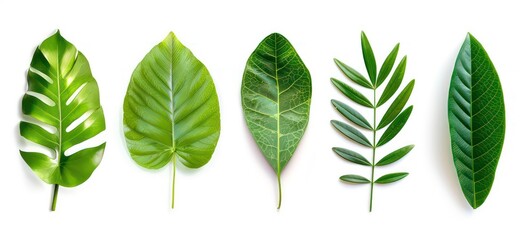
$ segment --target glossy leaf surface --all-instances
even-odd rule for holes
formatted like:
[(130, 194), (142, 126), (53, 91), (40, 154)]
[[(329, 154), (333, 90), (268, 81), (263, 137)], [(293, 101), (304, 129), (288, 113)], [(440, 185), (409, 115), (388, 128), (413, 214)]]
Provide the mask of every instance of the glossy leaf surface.
[(337, 110), (340, 113), (349, 120), (353, 123), (363, 128), (370, 130), (372, 130), (371, 124), (360, 113), (346, 104), (342, 102), (335, 100), (331, 101), (333, 105)]
[(350, 183), (363, 183), (361, 184), (367, 183), (371, 183), (369, 182), (371, 181), (364, 177), (359, 175), (355, 175), (351, 174), (352, 175), (344, 175), (340, 177), (340, 180)]
[(408, 176), (408, 173), (402, 172), (398, 173), (393, 173), (384, 175), (379, 178), (375, 181), (375, 183), (382, 184), (392, 183), (400, 180)]
[(350, 162), (358, 164), (367, 166), (371, 166), (371, 164), (365, 157), (360, 154), (350, 150), (344, 148), (340, 148), (337, 147), (333, 148), (333, 151), (341, 157)]

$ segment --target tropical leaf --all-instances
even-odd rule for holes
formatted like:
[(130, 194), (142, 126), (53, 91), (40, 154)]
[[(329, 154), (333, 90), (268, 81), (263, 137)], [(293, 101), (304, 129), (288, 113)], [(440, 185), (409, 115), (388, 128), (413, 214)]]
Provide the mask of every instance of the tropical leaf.
[(375, 181), (375, 183), (382, 184), (386, 184), (395, 182), (400, 180), (404, 178), (409, 174), (405, 172), (400, 172), (398, 173), (393, 173), (384, 175), (379, 178)]
[(358, 175), (344, 175), (340, 177), (340, 180), (350, 183), (357, 183), (359, 184), (370, 183), (370, 180), (362, 176)]
[(484, 203), (491, 189), (494, 180), (496, 169), (502, 149), (505, 132), (505, 111), (503, 94), (501, 84), (495, 68), (483, 46), (472, 35), (468, 34), (459, 52), (451, 79), (448, 104), (448, 112), (453, 158), (460, 184), (465, 197), (471, 206), (476, 209)]
[(301, 139), (308, 124), (312, 89), (310, 73), (294, 48), (286, 38), (278, 33), (273, 33), (265, 38), (258, 46), (248, 59), (243, 77), (241, 91), (242, 105), (247, 125), (253, 137), (266, 159), (277, 175), (279, 195), (278, 208), (280, 208), (282, 199), (281, 182), (280, 174), (291, 158)]
[[(22, 100), (22, 112), (29, 121), (25, 120), (20, 122), (20, 133), (22, 137), (46, 148), (55, 154), (51, 157), (39, 152), (32, 152), (20, 151), (21, 156), (38, 177), (47, 183), (55, 185), (51, 210), (55, 211), (59, 186), (74, 187), (86, 181), (91, 175), (102, 159), (106, 143), (93, 147), (85, 148), (74, 153), (67, 153), (73, 146), (77, 146), (94, 137), (105, 130), (105, 121), (103, 111), (99, 99), (99, 93), (97, 81), (93, 78), (87, 58), (57, 32), (42, 42), (35, 52), (27, 75), (28, 89)], [(53, 131), (45, 130), (51, 127)]]
[(130, 155), (135, 162), (144, 168), (153, 169), (159, 169), (171, 162), (173, 171), (172, 198), (172, 209), (174, 205), (174, 192), (176, 160), (189, 168), (200, 168), (210, 160), (217, 144), (220, 132), (220, 115), (218, 99), (214, 83), (206, 67), (171, 32), (163, 41), (154, 47), (150, 51), (138, 65), (133, 72), (125, 97), (123, 106), (124, 112), (123, 120), (125, 137)]

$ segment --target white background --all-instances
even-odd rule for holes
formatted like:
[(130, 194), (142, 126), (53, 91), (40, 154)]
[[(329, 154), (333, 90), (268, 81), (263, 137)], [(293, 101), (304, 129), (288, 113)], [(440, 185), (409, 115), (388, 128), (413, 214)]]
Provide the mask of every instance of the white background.
[[(529, 141), (532, 38), (530, 7), (523, 1), (378, 1), (165, 1), (32, 1), (0, 1), (0, 97), (2, 105), (1, 129), (0, 202), (0, 239), (316, 239), (382, 239), (397, 237), (401, 239), (499, 238), (530, 239), (531, 192), (529, 175), (531, 167)], [(220, 100), (222, 127), (220, 140), (210, 163), (198, 170), (178, 169), (176, 187), (176, 209), (170, 210), (171, 169), (166, 167), (158, 171), (147, 170), (138, 166), (129, 158), (122, 133), (122, 101), (133, 69), (148, 51), (170, 32), (174, 31), (177, 36), (209, 69), (214, 79)], [(99, 85), (107, 124), (107, 146), (102, 163), (87, 182), (73, 189), (60, 188), (56, 213), (49, 211), (52, 188), (36, 177), (19, 156), (20, 141), (17, 125), (21, 118), (20, 101), (26, 89), (25, 76), (35, 47), (57, 29), (87, 56)], [(354, 186), (338, 182), (339, 175), (354, 173), (370, 176), (370, 169), (349, 163), (332, 154), (331, 146), (345, 146), (370, 155), (335, 132), (328, 121), (342, 118), (330, 105), (330, 98), (345, 99), (330, 83), (329, 77), (344, 78), (331, 60), (336, 57), (364, 72), (360, 46), (360, 33), (363, 29), (368, 35), (380, 64), (396, 42), (401, 42), (400, 56), (409, 55), (405, 82), (415, 77), (417, 83), (409, 103), (415, 105), (413, 114), (401, 134), (378, 153), (382, 157), (385, 152), (412, 143), (417, 145), (408, 156), (395, 164), (377, 170), (377, 176), (394, 171), (409, 171), (411, 175), (396, 184), (375, 187), (374, 212), (368, 214), (369, 186)], [(448, 86), (456, 55), (468, 31), (473, 33), (484, 45), (498, 70), (504, 90), (507, 114), (506, 140), (492, 191), (484, 205), (475, 211), (470, 208), (460, 190), (450, 153), (446, 108)], [(282, 175), (284, 199), (282, 209), (276, 211), (277, 191), (275, 176), (253, 141), (243, 119), (240, 102), (241, 79), (246, 61), (259, 42), (271, 32), (280, 32), (290, 40), (311, 72), (313, 83), (313, 94), (309, 127), (294, 156)]]

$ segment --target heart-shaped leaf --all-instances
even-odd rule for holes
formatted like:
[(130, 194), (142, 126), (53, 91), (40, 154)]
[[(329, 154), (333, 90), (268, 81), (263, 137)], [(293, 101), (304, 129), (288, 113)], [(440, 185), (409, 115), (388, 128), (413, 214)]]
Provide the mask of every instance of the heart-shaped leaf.
[(494, 180), (496, 169), (503, 146), (505, 131), (505, 111), (503, 94), (501, 84), (495, 68), (483, 46), (472, 35), (468, 34), (459, 52), (451, 79), (448, 103), (448, 112), (453, 158), (462, 190), (471, 207), (477, 208), (483, 204), (489, 194)]
[(141, 166), (150, 169), (159, 169), (171, 162), (173, 171), (172, 200), (172, 209), (174, 205), (174, 190), (176, 161), (180, 162), (185, 166), (191, 168), (200, 168), (210, 160), (217, 144), (220, 132), (220, 115), (218, 99), (214, 83), (206, 67), (174, 36), (171, 32), (164, 40), (153, 48), (138, 65), (132, 75), (126, 94), (123, 107), (124, 111), (123, 121), (124, 127), (124, 132), (129, 152), (133, 160)]
[(309, 118), (311, 95), (311, 78), (308, 70), (294, 48), (286, 38), (278, 33), (273, 33), (265, 38), (258, 46), (248, 59), (243, 77), (241, 91), (242, 105), (247, 125), (253, 137), (266, 159), (277, 175), (279, 194), (278, 208), (280, 208), (282, 196), (280, 174), (291, 158), (305, 131)]
[[(101, 161), (105, 147), (105, 143), (95, 147), (85, 148), (74, 153), (66, 153), (74, 146), (78, 146), (105, 130), (105, 121), (102, 108), (99, 99), (99, 90), (96, 81), (93, 77), (87, 60), (84, 55), (80, 52), (57, 32), (42, 42), (35, 52), (27, 75), (28, 89), (22, 100), (22, 113), (32, 121), (23, 120), (20, 124), (20, 133), (22, 137), (47, 148), (54, 153), (53, 158), (38, 152), (20, 151), (21, 156), (34, 172), (45, 182), (54, 185), (54, 192), (51, 210), (55, 210), (59, 186), (72, 187), (79, 185), (87, 180)], [(51, 127), (54, 131), (44, 130)]]

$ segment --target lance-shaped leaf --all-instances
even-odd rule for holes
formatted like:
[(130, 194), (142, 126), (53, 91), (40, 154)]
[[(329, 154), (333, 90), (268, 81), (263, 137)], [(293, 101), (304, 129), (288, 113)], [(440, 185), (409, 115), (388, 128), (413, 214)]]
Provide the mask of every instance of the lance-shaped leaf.
[(395, 162), (401, 159), (402, 158), (411, 151), (414, 147), (414, 145), (409, 145), (404, 147), (403, 147), (392, 152), (387, 155), (380, 160), (376, 163), (376, 166), (382, 166), (390, 164)]
[(129, 152), (133, 160), (141, 166), (150, 169), (159, 169), (171, 162), (173, 171), (172, 198), (172, 209), (174, 205), (174, 191), (176, 160), (189, 168), (200, 168), (210, 160), (217, 144), (220, 132), (220, 115), (218, 99), (214, 83), (206, 67), (171, 32), (163, 41), (154, 47), (150, 51), (138, 65), (133, 73), (125, 96), (123, 108), (124, 112), (123, 120), (125, 136)]
[(377, 127), (377, 131), (385, 127), (393, 121), (399, 114), (402, 110), (409, 98), (414, 87), (415, 81), (416, 80), (413, 80), (409, 82), (409, 83), (402, 91), (392, 103), (383, 116)]
[(333, 150), (333, 151), (341, 157), (348, 161), (358, 164), (367, 166), (371, 166), (371, 163), (363, 156), (353, 151), (343, 148), (334, 147)]
[(20, 134), (24, 138), (49, 149), (53, 154), (52, 158), (42, 153), (20, 151), (23, 158), (37, 176), (47, 183), (55, 185), (52, 204), (52, 211), (55, 210), (59, 186), (74, 187), (86, 181), (91, 175), (102, 159), (106, 143), (93, 147), (84, 148), (74, 153), (66, 152), (73, 147), (83, 143), (105, 130), (105, 121), (102, 108), (100, 104), (98, 85), (93, 77), (87, 60), (84, 55), (80, 52), (57, 32), (42, 42), (35, 52), (27, 75), (28, 89), (22, 100), (22, 111), (30, 121), (20, 121)]
[(370, 183), (370, 180), (362, 176), (358, 175), (351, 174), (349, 175), (344, 175), (340, 177), (340, 180), (350, 183), (354, 183), (361, 184)]
[(379, 140), (377, 144), (377, 146), (382, 146), (394, 138), (400, 131), (406, 123), (412, 111), (413, 107), (414, 106), (410, 106), (401, 113), (390, 125), (383, 134)]
[(334, 86), (338, 89), (346, 96), (355, 102), (363, 106), (371, 108), (373, 106), (369, 99), (368, 99), (362, 94), (358, 91), (343, 82), (333, 78), (331, 78), (331, 80)]
[(311, 78), (308, 70), (294, 48), (286, 38), (278, 33), (273, 33), (265, 38), (258, 46), (248, 59), (243, 77), (241, 89), (242, 106), (247, 125), (253, 137), (266, 159), (277, 175), (279, 194), (278, 208), (280, 208), (282, 197), (280, 176), (282, 171), (292, 156), (305, 131), (308, 122), (311, 98)]
[(395, 173), (387, 174), (382, 176), (376, 180), (375, 179), (375, 183), (382, 184), (392, 183), (400, 180), (408, 176), (408, 173), (404, 172), (398, 172), (400, 173)]
[(476, 208), (482, 205), (486, 199), (491, 189), (494, 180), (496, 169), (502, 149), (505, 132), (505, 109), (502, 88), (497, 72), (487, 53), (482, 46), (472, 35), (468, 34), (462, 46), (457, 58), (451, 80), (449, 93), (448, 112), (453, 158), (462, 190), (471, 207)]
[(346, 104), (336, 100), (332, 100), (331, 102), (338, 111), (339, 112), (348, 119), (355, 124), (366, 129), (371, 130), (372, 130), (372, 128), (369, 122), (357, 111)]
[[(398, 42), (389, 54), (383, 63), (380, 70), (379, 71), (377, 79), (377, 88), (385, 81), (392, 69), (394, 65), (399, 49), (400, 44)], [(397, 68), (396, 71), (397, 73)]]
[(359, 131), (355, 128), (346, 123), (335, 120), (332, 120), (331, 123), (336, 129), (349, 138), (360, 144), (361, 144), (367, 147), (372, 147), (372, 145), (370, 141)]
[(363, 56), (366, 68), (370, 79), (374, 87), (376, 85), (377, 69), (376, 62), (372, 48), (364, 32), (362, 32), (361, 35), (361, 43)]
[(359, 85), (369, 89), (373, 88), (371, 84), (364, 76), (354, 69), (337, 59), (334, 59), (334, 61), (343, 74), (355, 83)]
[(377, 107), (381, 106), (383, 104), (393, 96), (401, 84), (405, 73), (406, 64), (407, 60), (406, 55), (400, 62), (397, 67), (385, 88), (378, 102)]

